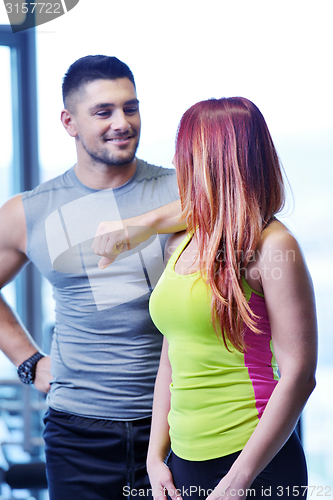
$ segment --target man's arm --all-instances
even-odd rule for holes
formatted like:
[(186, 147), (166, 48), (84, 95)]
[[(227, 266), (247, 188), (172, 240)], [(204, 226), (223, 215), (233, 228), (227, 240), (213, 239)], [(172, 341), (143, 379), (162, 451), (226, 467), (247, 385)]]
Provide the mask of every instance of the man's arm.
[[(7, 202), (0, 210), (0, 288), (11, 282), (28, 261), (26, 254), (25, 255), (27, 237), (25, 215), (22, 200), (20, 194)], [(4, 353), (17, 367), (40, 349), (36, 344), (21, 322), (0, 294), (0, 348)], [(39, 390), (47, 392), (49, 388), (50, 372), (50, 362), (49, 358), (42, 358), (37, 364), (35, 385)]]
[(121, 252), (134, 248), (154, 234), (169, 234), (178, 232), (186, 229), (186, 222), (181, 220), (181, 208), (180, 201), (177, 200), (159, 208), (138, 216), (120, 221), (110, 221), (102, 222), (98, 227), (92, 248), (96, 254), (102, 256), (102, 258), (99, 263), (99, 268), (104, 268), (111, 264)]

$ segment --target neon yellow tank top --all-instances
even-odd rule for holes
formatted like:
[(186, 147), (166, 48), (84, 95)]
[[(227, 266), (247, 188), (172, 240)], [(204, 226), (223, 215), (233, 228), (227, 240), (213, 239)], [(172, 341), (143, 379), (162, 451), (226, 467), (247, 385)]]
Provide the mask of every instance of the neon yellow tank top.
[(245, 340), (249, 346), (247, 353), (240, 353), (230, 345), (231, 353), (227, 350), (217, 336), (212, 325), (210, 306), (210, 292), (198, 272), (188, 275), (177, 274), (174, 269), (176, 262), (191, 238), (189, 234), (173, 254), (150, 299), (150, 314), (156, 326), (166, 337), (169, 343), (169, 357), (172, 369), (171, 398), (171, 407), (168, 419), (170, 427), (171, 448), (180, 458), (197, 461), (211, 459), (228, 455), (242, 449), (254, 430), (264, 410), (268, 400), (278, 380), (278, 373), (272, 345), (268, 316), (263, 295), (256, 293), (244, 279), (243, 283), (245, 295), (253, 311), (260, 316), (259, 327), (263, 333), (258, 335), (248, 329), (245, 332)]

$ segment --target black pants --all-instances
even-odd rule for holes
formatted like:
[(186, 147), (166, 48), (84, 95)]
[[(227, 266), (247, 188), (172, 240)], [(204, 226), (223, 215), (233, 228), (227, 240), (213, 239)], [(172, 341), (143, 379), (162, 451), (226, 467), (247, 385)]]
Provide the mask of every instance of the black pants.
[[(280, 500), (297, 498), (305, 500), (307, 492), (307, 469), (303, 449), (295, 431), (284, 446), (268, 465), (257, 477), (247, 493), (247, 498), (265, 498), (269, 500)], [(175, 485), (184, 500), (188, 498), (192, 500), (204, 500), (226, 474), (238, 456), (240, 451), (228, 456), (206, 461), (197, 462), (180, 459), (172, 452), (169, 458), (168, 465), (173, 475)]]
[(136, 498), (152, 498), (150, 485), (146, 470), (146, 457), (149, 438), (151, 419), (147, 418), (133, 421), (112, 421), (100, 419), (85, 418), (56, 411), (50, 408), (45, 417), (45, 429), (44, 433), (47, 474), (50, 500), (116, 500)]

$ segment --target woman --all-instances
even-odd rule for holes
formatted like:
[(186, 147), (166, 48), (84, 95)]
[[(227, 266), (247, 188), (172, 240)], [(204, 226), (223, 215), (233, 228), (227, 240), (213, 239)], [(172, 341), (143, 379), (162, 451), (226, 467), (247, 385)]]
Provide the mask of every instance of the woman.
[[(306, 497), (307, 474), (303, 450), (294, 429), (303, 408), (315, 385), (316, 353), (317, 349), (316, 318), (312, 284), (300, 249), (294, 237), (275, 216), (284, 206), (284, 187), (278, 157), (265, 121), (258, 108), (246, 98), (211, 99), (195, 104), (182, 117), (178, 131), (174, 163), (176, 168), (183, 213), (188, 225), (187, 235), (173, 235), (169, 241), (169, 250), (176, 248), (151, 298), (150, 309), (153, 320), (165, 337), (155, 388), (152, 428), (147, 465), (155, 499), (166, 498), (166, 490), (171, 498), (216, 499), (255, 497), (286, 498), (293, 496)], [(167, 467), (164, 462), (169, 451), (171, 440), (171, 451)]]

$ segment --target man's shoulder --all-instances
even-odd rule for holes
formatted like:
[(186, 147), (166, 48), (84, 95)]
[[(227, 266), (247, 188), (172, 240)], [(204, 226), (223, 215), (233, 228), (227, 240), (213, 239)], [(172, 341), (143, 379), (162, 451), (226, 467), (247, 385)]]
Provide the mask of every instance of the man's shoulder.
[(26, 191), (21, 194), (23, 203), (26, 199), (33, 198), (39, 195), (47, 194), (51, 191), (64, 189), (63, 188), (70, 185), (69, 182), (71, 175), (71, 171), (73, 167), (72, 168), (63, 173), (40, 184), (31, 190)]
[(138, 181), (142, 180), (146, 180), (155, 179), (162, 177), (176, 178), (176, 172), (174, 168), (167, 168), (160, 166), (156, 166), (138, 158), (137, 169), (138, 170), (137, 177)]

